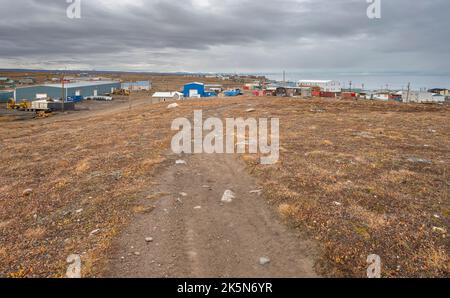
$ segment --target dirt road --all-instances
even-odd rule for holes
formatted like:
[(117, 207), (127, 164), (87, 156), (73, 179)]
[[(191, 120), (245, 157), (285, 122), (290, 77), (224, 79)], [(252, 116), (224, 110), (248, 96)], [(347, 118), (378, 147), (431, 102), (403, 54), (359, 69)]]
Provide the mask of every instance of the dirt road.
[[(259, 189), (254, 179), (247, 174), (243, 163), (234, 155), (193, 155), (184, 157), (169, 156), (170, 164), (157, 178), (158, 185), (150, 187), (142, 203), (154, 210), (150, 213), (137, 216), (115, 243), (107, 275), (114, 277), (316, 277), (313, 267), (315, 251), (314, 245), (307, 241), (280, 222), (275, 213), (267, 204), (262, 195), (252, 191)], [(226, 190), (234, 191), (235, 197), (231, 203), (224, 203), (220, 200)], [(187, 164), (175, 164), (181, 157)]]

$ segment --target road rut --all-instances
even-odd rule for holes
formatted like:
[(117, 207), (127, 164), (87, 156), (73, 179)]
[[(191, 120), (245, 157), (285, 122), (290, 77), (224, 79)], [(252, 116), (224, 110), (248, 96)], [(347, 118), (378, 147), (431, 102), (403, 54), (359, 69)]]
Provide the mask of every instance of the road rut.
[[(156, 177), (157, 185), (149, 187), (148, 195), (154, 195), (152, 199), (143, 199), (142, 203), (150, 207), (155, 207), (151, 213), (138, 215), (115, 241), (106, 276), (117, 277), (316, 277), (314, 262), (317, 253), (314, 243), (304, 239), (299, 233), (281, 222), (273, 208), (266, 203), (263, 195), (251, 191), (259, 189), (256, 180), (248, 174), (242, 161), (236, 155), (214, 155), (200, 154), (181, 157), (173, 155), (167, 156), (171, 164)], [(224, 203), (220, 200), (226, 190), (234, 191), (235, 197), (231, 203)], [(260, 258), (269, 258), (270, 262), (264, 265), (260, 264)], [(187, 164), (175, 164), (176, 159), (184, 159)], [(145, 239), (150, 237), (154, 239), (150, 243)]]

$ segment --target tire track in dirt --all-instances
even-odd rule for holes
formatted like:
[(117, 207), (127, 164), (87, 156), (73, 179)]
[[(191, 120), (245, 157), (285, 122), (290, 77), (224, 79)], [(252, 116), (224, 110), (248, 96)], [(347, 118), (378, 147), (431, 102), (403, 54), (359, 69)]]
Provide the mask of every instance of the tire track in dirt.
[[(106, 276), (117, 277), (315, 277), (314, 264), (317, 253), (314, 243), (306, 240), (297, 232), (284, 225), (262, 196), (250, 192), (258, 188), (256, 181), (247, 173), (244, 163), (233, 155), (213, 155), (202, 154), (181, 157), (169, 154), (170, 164), (156, 178), (158, 185), (149, 189), (145, 195), (165, 194), (158, 199), (154, 200), (142, 199), (141, 204), (156, 207), (152, 213), (138, 215), (115, 241)], [(236, 198), (230, 203), (221, 203), (221, 197), (228, 188), (236, 194)], [(175, 159), (186, 159), (187, 165), (175, 165)], [(265, 265), (260, 264), (260, 257), (270, 258), (270, 263)], [(154, 242), (146, 242), (145, 237), (152, 237)]]

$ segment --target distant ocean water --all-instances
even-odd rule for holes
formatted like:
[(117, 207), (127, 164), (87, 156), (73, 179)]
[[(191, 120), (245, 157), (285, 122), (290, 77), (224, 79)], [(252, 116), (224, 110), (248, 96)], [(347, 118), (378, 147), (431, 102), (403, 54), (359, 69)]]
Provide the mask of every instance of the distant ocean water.
[[(387, 89), (397, 90), (406, 89), (409, 82), (411, 85), (411, 89), (416, 90), (438, 88), (445, 88), (450, 89), (450, 74), (436, 75), (415, 74), (389, 73), (336, 73), (316, 72), (312, 73), (290, 72), (292, 73), (286, 72), (286, 81), (313, 80), (339, 80), (344, 88), (348, 88), (351, 80), (353, 88), (362, 88), (363, 84), (365, 89), (373, 90), (378, 89)], [(268, 73), (263, 75), (272, 80), (283, 80), (283, 73)]]

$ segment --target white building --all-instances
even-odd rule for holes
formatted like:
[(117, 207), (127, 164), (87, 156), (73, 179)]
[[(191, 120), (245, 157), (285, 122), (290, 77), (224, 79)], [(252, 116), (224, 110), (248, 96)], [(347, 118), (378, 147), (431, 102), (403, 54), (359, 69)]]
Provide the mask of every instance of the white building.
[(442, 95), (428, 92), (424, 91), (410, 91), (408, 97), (408, 92), (403, 90), (402, 94), (402, 98), (403, 102), (420, 103), (434, 103), (445, 102), (446, 97)]
[(338, 93), (342, 91), (341, 84), (339, 81), (329, 80), (301, 80), (297, 83), (299, 87), (320, 87), (321, 91), (326, 92), (334, 92)]
[(177, 92), (155, 92), (152, 96), (152, 98), (157, 99), (164, 101), (169, 100), (179, 100), (183, 99), (183, 93)]
[(147, 91), (151, 90), (152, 86), (152, 82), (150, 81), (139, 81), (137, 82), (128, 82), (122, 83), (121, 88), (125, 90), (134, 91)]

